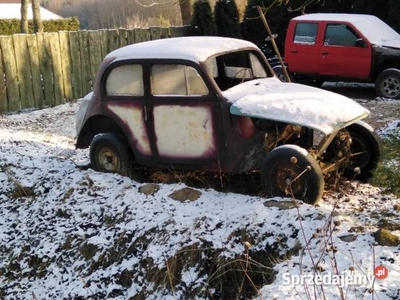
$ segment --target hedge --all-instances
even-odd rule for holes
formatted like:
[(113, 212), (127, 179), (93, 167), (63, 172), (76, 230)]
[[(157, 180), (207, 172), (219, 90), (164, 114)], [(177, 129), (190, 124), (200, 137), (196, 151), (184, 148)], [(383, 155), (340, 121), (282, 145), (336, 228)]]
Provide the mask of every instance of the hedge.
[[(78, 31), (80, 28), (80, 24), (78, 18), (72, 17), (73, 18), (68, 18), (49, 20), (43, 20), (43, 31), (46, 32), (69, 31)], [(0, 19), (0, 35), (10, 35), (20, 33), (20, 19)], [(33, 23), (30, 19), (28, 22), (29, 29), (29, 33), (33, 33)]]

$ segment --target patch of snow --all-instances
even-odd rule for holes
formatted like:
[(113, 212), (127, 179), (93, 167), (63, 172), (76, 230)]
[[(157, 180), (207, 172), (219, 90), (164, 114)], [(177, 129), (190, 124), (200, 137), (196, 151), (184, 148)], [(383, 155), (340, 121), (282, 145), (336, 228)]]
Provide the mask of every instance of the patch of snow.
[(400, 119), (396, 119), (398, 120), (393, 120), (389, 122), (386, 126), (378, 130), (378, 133), (383, 137), (387, 137), (385, 138), (391, 137), (395, 137), (400, 138)]
[(318, 130), (324, 134), (328, 134), (335, 130), (339, 129), (352, 122), (366, 117), (370, 112), (354, 101), (344, 96), (320, 89), (298, 84), (282, 82), (276, 78), (265, 78), (267, 79), (254, 80), (243, 83), (223, 92), (223, 95), (232, 103), (231, 112), (236, 115), (242, 115), (256, 117), (309, 127)]
[[(0, 19), (15, 19), (13, 18), (20, 19), (21, 17), (21, 4), (17, 3), (0, 3)], [(61, 19), (62, 17), (58, 15), (53, 13), (42, 7), (40, 7), (40, 9), (41, 19), (44, 20)], [(29, 20), (33, 19), (32, 6), (32, 4), (28, 4), (28, 18)]]
[[(383, 195), (380, 189), (367, 184), (351, 183), (349, 190), (326, 194), (317, 208), (298, 202), (298, 207), (285, 210), (264, 205), (269, 200), (282, 201), (286, 199), (271, 199), (232, 193), (223, 193), (204, 188), (201, 197), (196, 201), (181, 203), (168, 197), (173, 192), (186, 186), (182, 184), (160, 184), (160, 189), (153, 195), (146, 196), (137, 190), (144, 184), (115, 174), (99, 173), (83, 167), (88, 164), (88, 151), (74, 149), (74, 122), (79, 102), (36, 111), (0, 116), (0, 276), (2, 299), (126, 299), (137, 296), (144, 291), (147, 299), (187, 299), (189, 288), (200, 287), (206, 288), (211, 275), (201, 275), (201, 262), (183, 270), (179, 275), (180, 282), (175, 290), (156, 286), (149, 278), (148, 262), (153, 261), (153, 267), (165, 268), (169, 260), (197, 244), (207, 243), (209, 250), (219, 251), (221, 257), (232, 259), (245, 255), (244, 244), (247, 240), (233, 233), (242, 230), (255, 237), (250, 253), (264, 250), (284, 237), (287, 249), (300, 245), (304, 249), (290, 258), (275, 262), (275, 281), (260, 288), (259, 296), (265, 299), (307, 299), (307, 293), (322, 295), (312, 286), (292, 286), (284, 283), (283, 274), (313, 274), (315, 263), (320, 263), (323, 274), (348, 274), (352, 268), (358, 274), (373, 275), (374, 266), (382, 264), (390, 271), (387, 278), (363, 285), (345, 287), (347, 299), (372, 299), (371, 291), (377, 299), (386, 300), (398, 298), (400, 287), (400, 253), (397, 247), (375, 246), (372, 234), (378, 227), (378, 221), (389, 214), (394, 223), (400, 222), (400, 212), (392, 209), (400, 200), (391, 195)], [(322, 285), (326, 299), (341, 299), (337, 286)], [(352, 232), (357, 238), (352, 242), (345, 242), (339, 238)], [(211, 299), (215, 289), (208, 289), (209, 297), (192, 295), (192, 299)], [(335, 252), (327, 249), (335, 246)], [(358, 233), (354, 228), (362, 228)]]
[(162, 39), (138, 43), (126, 46), (118, 49), (108, 54), (105, 59), (113, 59), (117, 60), (122, 59), (132, 59), (136, 58), (147, 59), (180, 59), (191, 60), (195, 62), (199, 62), (206, 61), (209, 57), (219, 53), (230, 52), (248, 48), (257, 49), (257, 47), (252, 43), (244, 40), (221, 37), (180, 37), (176, 38)]

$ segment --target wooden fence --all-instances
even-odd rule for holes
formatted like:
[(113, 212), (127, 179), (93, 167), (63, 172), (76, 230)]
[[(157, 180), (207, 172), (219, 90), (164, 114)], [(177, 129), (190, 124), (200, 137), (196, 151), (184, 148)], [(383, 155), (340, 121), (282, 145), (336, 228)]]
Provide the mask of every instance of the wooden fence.
[(89, 31), (66, 31), (55, 33), (25, 34), (18, 34), (10, 36), (0, 36), (0, 74), (3, 78), (0, 82), (0, 112), (11, 112), (29, 108), (39, 108), (56, 105), (82, 97), (92, 90), (99, 65), (106, 54), (120, 47), (130, 44), (144, 41), (185, 35), (185, 27), (162, 28), (157, 26), (143, 29), (124, 29)]

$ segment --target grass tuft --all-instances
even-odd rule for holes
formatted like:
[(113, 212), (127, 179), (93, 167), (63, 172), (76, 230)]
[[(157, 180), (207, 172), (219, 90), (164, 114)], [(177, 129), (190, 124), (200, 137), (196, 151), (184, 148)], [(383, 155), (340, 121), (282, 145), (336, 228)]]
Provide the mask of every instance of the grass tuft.
[(400, 197), (400, 157), (398, 153), (400, 153), (400, 138), (395, 136), (391, 136), (383, 141), (383, 153), (381, 162), (378, 165), (371, 179), (370, 183), (376, 186), (382, 187), (388, 192), (392, 193), (398, 197)]

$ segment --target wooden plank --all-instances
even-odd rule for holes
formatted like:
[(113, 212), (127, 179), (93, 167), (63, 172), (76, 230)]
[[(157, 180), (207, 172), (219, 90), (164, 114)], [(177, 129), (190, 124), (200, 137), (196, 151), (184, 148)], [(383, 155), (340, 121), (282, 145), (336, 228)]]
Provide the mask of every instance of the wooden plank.
[(119, 34), (118, 30), (114, 29), (110, 29), (112, 30), (108, 30), (108, 53), (118, 48), (119, 48)]
[(14, 47), (14, 51), (16, 64), (16, 68), (18, 76), (18, 81), (21, 100), (21, 108), (24, 109), (29, 108), (33, 108), (34, 104), (33, 91), (31, 79), (30, 70), (29, 56), (27, 46), (26, 36), (22, 34), (16, 34), (12, 36)]
[(125, 29), (120, 28), (119, 31), (119, 47), (122, 47), (127, 45), (128, 44), (127, 41), (127, 30)]
[(176, 28), (177, 27), (173, 26), (169, 28), (170, 36), (171, 37), (175, 37), (176, 35)]
[(95, 81), (97, 74), (98, 69), (100, 64), (102, 60), (101, 37), (102, 33), (99, 31), (90, 31), (88, 32), (89, 36), (89, 45), (90, 63), (91, 77), (93, 85), (95, 84)]
[(64, 88), (64, 95), (66, 101), (70, 101), (74, 99), (72, 82), (71, 78), (72, 74), (71, 69), (71, 59), (70, 55), (69, 36), (67, 31), (60, 31), (59, 34), (60, 54), (61, 58), (62, 76), (62, 80)]
[(131, 30), (127, 30), (127, 43), (128, 45), (136, 43), (135, 42), (135, 30), (133, 29), (129, 29)]
[(157, 27), (159, 26), (155, 27), (150, 27), (150, 30), (151, 40), (156, 40), (161, 38), (161, 27)]
[(20, 102), (20, 98), (18, 82), (18, 77), (15, 57), (14, 52), (12, 36), (2, 36), (0, 39), (0, 46), (2, 51), (3, 65), (5, 77), (7, 94), (8, 102), (8, 111), (18, 111), (21, 107)]
[(183, 27), (176, 27), (175, 30), (175, 37), (180, 37), (184, 36), (184, 31)]
[(70, 49), (71, 65), (71, 79), (73, 90), (73, 97), (76, 99), (80, 98), (84, 96), (83, 87), (83, 83), (81, 69), (81, 61), (79, 41), (79, 36), (77, 31), (72, 31), (68, 33)]
[(106, 30), (100, 30), (101, 34), (101, 51), (102, 59), (109, 53), (108, 50), (108, 31)]
[(60, 104), (65, 103), (64, 88), (63, 82), (62, 67), (60, 51), (59, 36), (57, 32), (50, 33), (46, 33), (49, 40), (50, 46), (50, 53), (51, 57), (52, 65), (54, 91), (55, 103), (56, 105)]
[(90, 92), (92, 89), (91, 75), (90, 64), (90, 59), (88, 43), (88, 31), (84, 30), (86, 31), (79, 31), (78, 35), (79, 35), (80, 54), (81, 60), (81, 67), (82, 81), (83, 85), (82, 86), (83, 96)]
[(40, 67), (40, 71), (42, 75), (44, 95), (44, 99), (43, 104), (46, 106), (51, 106), (56, 104), (56, 102), (54, 93), (53, 76), (52, 64), (51, 59), (51, 48), (50, 41), (46, 33), (37, 33), (38, 47)]
[[(8, 111), (8, 104), (7, 93), (6, 84), (4, 80), (4, 72), (3, 65), (4, 64), (0, 63), (0, 77), (1, 75), (0, 82), (0, 114), (1, 114)], [(2, 51), (0, 46), (0, 62), (4, 61), (3, 60)]]
[(161, 29), (161, 38), (168, 38), (170, 37), (169, 28), (164, 27), (162, 28)]
[(150, 29), (136, 28), (135, 31), (135, 39), (136, 43), (142, 42), (145, 41), (149, 41), (150, 39)]
[(34, 107), (37, 108), (43, 107), (44, 103), (43, 88), (43, 84), (41, 75), (40, 70), (40, 66), (38, 48), (37, 36), (33, 34), (29, 34), (31, 35), (27, 35), (27, 44), (28, 48), (30, 65), (31, 73), (31, 77), (33, 88)]

